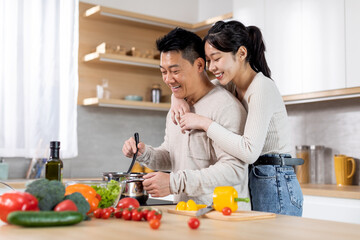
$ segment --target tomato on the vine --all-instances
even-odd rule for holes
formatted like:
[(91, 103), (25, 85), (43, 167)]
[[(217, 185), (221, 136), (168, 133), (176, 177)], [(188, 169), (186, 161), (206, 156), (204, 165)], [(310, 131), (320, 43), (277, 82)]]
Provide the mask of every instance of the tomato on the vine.
[(121, 218), (122, 216), (122, 212), (124, 211), (120, 208), (117, 208), (114, 213), (114, 216), (117, 218)]
[(153, 229), (158, 229), (160, 227), (160, 223), (161, 224), (159, 219), (151, 219), (149, 222), (150, 227)]
[(102, 213), (102, 209), (101, 208), (97, 208), (99, 209), (94, 210), (93, 214), (95, 218), (101, 218)]
[(190, 218), (188, 221), (188, 226), (192, 229), (196, 229), (200, 226), (200, 222), (198, 218), (192, 217), (194, 218)]
[(222, 210), (223, 215), (231, 215), (232, 211), (231, 208), (227, 207), (224, 207)]
[(102, 213), (101, 216), (102, 219), (107, 219), (111, 216), (111, 212), (110, 211), (106, 211)]
[(152, 210), (148, 212), (147, 215), (147, 221), (149, 221), (153, 219), (156, 219), (161, 220), (162, 214), (159, 212), (155, 210)]
[(142, 209), (142, 216), (145, 221), (147, 221), (147, 216), (148, 212), (152, 209), (147, 208), (143, 208), (145, 209)]
[(132, 220), (135, 221), (141, 221), (143, 216), (142, 213), (142, 209), (138, 208), (136, 208), (132, 210)]
[(125, 220), (131, 220), (132, 216), (132, 214), (131, 209), (127, 208), (123, 210), (122, 214), (122, 218)]

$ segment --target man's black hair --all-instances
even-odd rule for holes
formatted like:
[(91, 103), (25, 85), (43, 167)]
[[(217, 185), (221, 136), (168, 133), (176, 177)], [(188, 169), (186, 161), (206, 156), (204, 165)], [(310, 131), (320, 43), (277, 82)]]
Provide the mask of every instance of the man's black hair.
[(156, 41), (157, 49), (161, 52), (177, 51), (181, 53), (183, 58), (189, 61), (193, 65), (195, 60), (200, 57), (206, 61), (205, 58), (204, 46), (200, 37), (194, 33), (181, 28), (175, 28), (167, 34), (161, 38)]

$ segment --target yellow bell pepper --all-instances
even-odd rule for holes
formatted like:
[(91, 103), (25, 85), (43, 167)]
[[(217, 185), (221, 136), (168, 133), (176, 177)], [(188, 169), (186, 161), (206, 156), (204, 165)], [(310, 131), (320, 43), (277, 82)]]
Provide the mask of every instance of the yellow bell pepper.
[(216, 211), (220, 211), (221, 212), (224, 207), (228, 207), (234, 212), (237, 210), (238, 206), (237, 202), (241, 201), (248, 202), (249, 202), (249, 198), (238, 198), (238, 194), (235, 188), (231, 186), (219, 186), (221, 187), (217, 187), (214, 189), (213, 198), (213, 206)]
[(178, 202), (178, 204), (176, 206), (176, 210), (178, 210), (182, 211), (186, 209), (186, 203), (183, 201), (182, 201)]
[(197, 208), (198, 210), (204, 208), (206, 208), (208, 206), (204, 204), (197, 204)]
[(196, 211), (198, 210), (197, 205), (191, 198), (190, 200), (188, 200), (186, 204), (186, 209), (184, 210), (191, 211)]

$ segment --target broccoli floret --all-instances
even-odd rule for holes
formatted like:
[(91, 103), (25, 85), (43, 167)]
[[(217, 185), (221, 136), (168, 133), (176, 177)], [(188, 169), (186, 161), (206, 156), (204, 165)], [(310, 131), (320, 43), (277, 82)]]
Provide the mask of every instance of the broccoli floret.
[(85, 214), (90, 210), (90, 206), (89, 204), (86, 200), (81, 193), (77, 192), (75, 192), (69, 195), (65, 196), (65, 200), (69, 199), (73, 201), (76, 205), (78, 209), (78, 212), (82, 213), (85, 219), (87, 215)]
[(41, 179), (39, 180), (34, 181), (27, 186), (25, 191), (31, 194), (37, 198), (38, 200), (38, 205), (40, 210), (51, 210), (60, 202), (64, 199), (65, 192), (65, 188), (63, 184), (61, 182), (54, 180)]

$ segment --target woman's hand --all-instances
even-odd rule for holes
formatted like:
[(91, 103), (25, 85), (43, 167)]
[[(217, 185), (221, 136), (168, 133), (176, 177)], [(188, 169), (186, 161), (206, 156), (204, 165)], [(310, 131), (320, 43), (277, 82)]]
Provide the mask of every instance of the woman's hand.
[[(132, 137), (125, 141), (125, 142), (122, 149), (123, 154), (127, 157), (132, 158), (133, 156), (136, 152), (136, 143), (134, 138)], [(145, 149), (145, 145), (143, 142), (139, 142), (138, 145), (139, 150), (138, 155), (139, 156), (140, 156), (144, 153)]]
[(171, 105), (170, 114), (171, 118), (175, 125), (177, 125), (179, 121), (180, 123), (181, 116), (187, 112), (190, 112), (190, 108), (188, 103), (183, 99), (180, 99), (176, 98), (172, 93), (171, 100)]
[(181, 116), (180, 123), (181, 131), (183, 132), (187, 130), (197, 129), (200, 130), (207, 131), (209, 127), (212, 122), (212, 120), (206, 117), (192, 113), (185, 113), (185, 114)]

